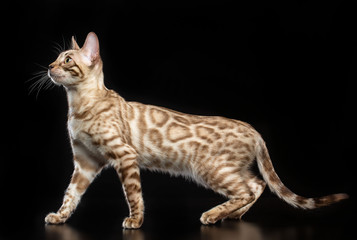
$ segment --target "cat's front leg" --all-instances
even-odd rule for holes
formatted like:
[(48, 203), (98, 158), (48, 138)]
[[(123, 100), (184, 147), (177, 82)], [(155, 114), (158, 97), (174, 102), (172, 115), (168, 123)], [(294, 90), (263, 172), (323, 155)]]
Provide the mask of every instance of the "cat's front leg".
[(75, 156), (75, 168), (72, 176), (71, 181), (65, 193), (62, 205), (59, 210), (55, 213), (49, 213), (45, 218), (45, 222), (49, 224), (60, 224), (66, 222), (68, 218), (69, 218), (76, 208), (82, 196), (99, 171), (99, 168), (88, 168), (84, 169), (76, 160), (78, 157)]
[(129, 208), (130, 212), (130, 216), (124, 219), (122, 227), (132, 229), (140, 228), (143, 222), (144, 218), (144, 202), (143, 202), (139, 167), (137, 161), (137, 155), (134, 149), (127, 145), (123, 145), (119, 150), (118, 148), (116, 153), (111, 156), (118, 156), (114, 161), (114, 167), (116, 170), (122, 183), (123, 188)]

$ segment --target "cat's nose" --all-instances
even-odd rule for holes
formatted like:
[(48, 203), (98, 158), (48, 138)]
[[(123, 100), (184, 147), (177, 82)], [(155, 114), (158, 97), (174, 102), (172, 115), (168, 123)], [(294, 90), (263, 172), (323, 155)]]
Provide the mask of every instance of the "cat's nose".
[(53, 63), (49, 65), (49, 68), (50, 70), (54, 68), (54, 64)]

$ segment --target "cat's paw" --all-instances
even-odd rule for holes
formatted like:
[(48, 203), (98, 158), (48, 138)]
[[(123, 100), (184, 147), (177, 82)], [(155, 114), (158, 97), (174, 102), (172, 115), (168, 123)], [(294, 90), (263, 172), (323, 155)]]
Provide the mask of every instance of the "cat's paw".
[(201, 223), (206, 225), (210, 224), (214, 224), (219, 220), (220, 220), (219, 216), (213, 212), (209, 211), (204, 213), (203, 213), (200, 219)]
[(56, 213), (49, 213), (45, 218), (45, 223), (50, 224), (60, 224), (64, 223), (67, 219), (67, 218), (61, 216), (60, 214)]
[(123, 224), (123, 228), (130, 229), (135, 229), (140, 228), (143, 222), (143, 217), (136, 216), (134, 217), (128, 217), (124, 219)]

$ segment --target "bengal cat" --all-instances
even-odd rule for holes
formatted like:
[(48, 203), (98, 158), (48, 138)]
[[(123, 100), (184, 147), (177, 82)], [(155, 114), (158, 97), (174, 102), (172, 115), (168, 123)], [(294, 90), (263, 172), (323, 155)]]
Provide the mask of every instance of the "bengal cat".
[[(140, 167), (152, 170), (159, 170), (173, 174), (189, 177), (201, 185), (227, 197), (228, 201), (203, 213), (200, 219), (203, 224), (213, 224), (222, 219), (229, 218), (240, 219), (261, 195), (266, 185), (281, 198), (291, 205), (305, 209), (311, 209), (331, 204), (347, 198), (347, 194), (337, 194), (316, 198), (305, 198), (295, 194), (282, 184), (274, 169), (264, 142), (260, 134), (251, 126), (245, 122), (214, 116), (210, 117), (185, 114), (161, 107), (126, 101), (115, 92), (105, 87), (102, 68), (103, 64), (99, 52), (99, 42), (95, 33), (90, 32), (81, 49), (72, 36), (72, 49), (62, 52), (54, 62), (49, 65), (48, 76), (55, 84), (64, 86), (67, 94), (69, 108), (68, 115), (68, 127), (74, 162), (74, 172), (60, 208), (56, 213), (49, 213), (45, 219), (45, 223), (58, 224), (66, 222), (76, 208), (82, 196), (90, 184), (102, 169), (107, 166), (113, 166), (119, 175), (131, 214), (123, 222), (123, 228), (138, 228), (142, 225), (144, 217), (144, 205), (140, 180)], [(253, 175), (249, 169), (255, 159), (264, 181)]]

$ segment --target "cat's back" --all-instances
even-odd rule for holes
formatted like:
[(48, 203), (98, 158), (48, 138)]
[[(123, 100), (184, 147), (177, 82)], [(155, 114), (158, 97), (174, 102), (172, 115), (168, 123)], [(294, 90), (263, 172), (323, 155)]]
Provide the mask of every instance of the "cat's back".
[(215, 140), (231, 135), (241, 138), (253, 138), (260, 135), (251, 125), (245, 122), (220, 116), (207, 116), (188, 114), (173, 110), (163, 107), (152, 105), (143, 104), (138, 102), (128, 102), (131, 108), (132, 115), (131, 119), (135, 121), (137, 126), (146, 132), (150, 131), (150, 129), (155, 129), (172, 142), (183, 140), (186, 138), (193, 138), (193, 137), (202, 139), (211, 144)]

